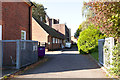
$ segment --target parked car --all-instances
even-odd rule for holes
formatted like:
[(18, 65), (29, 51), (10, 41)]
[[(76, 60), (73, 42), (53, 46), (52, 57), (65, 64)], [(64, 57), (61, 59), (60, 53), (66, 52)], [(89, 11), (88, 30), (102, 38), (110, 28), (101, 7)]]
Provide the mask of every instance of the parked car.
[(65, 48), (71, 48), (71, 44), (72, 43), (68, 42), (65, 44)]

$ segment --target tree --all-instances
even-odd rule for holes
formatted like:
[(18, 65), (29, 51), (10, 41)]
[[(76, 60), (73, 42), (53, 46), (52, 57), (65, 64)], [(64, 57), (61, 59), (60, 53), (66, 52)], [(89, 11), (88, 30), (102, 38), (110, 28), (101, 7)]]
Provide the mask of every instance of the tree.
[(88, 5), (86, 5), (86, 2), (83, 2), (84, 6), (83, 4), (82, 11), (82, 16), (86, 18), (87, 21), (89, 18), (94, 16), (94, 12), (89, 8), (92, 8)]
[(84, 20), (81, 24), (81, 29), (82, 31), (86, 29), (87, 29), (90, 24), (90, 23), (87, 19), (85, 22)]
[(91, 23), (87, 20), (85, 21), (84, 21), (80, 24), (78, 29), (76, 31), (74, 35), (75, 38), (78, 38), (80, 34), (80, 32), (81, 32), (86, 29), (87, 29), (90, 24)]
[(80, 34), (80, 33), (82, 30), (81, 29), (81, 25), (79, 25), (79, 27), (76, 31), (74, 35), (75, 38), (78, 38)]
[(33, 9), (32, 12), (33, 17), (38, 18), (36, 19), (41, 20), (42, 17), (44, 23), (46, 20), (45, 21), (45, 16), (46, 14), (44, 6), (41, 4), (39, 4), (34, 2), (32, 3), (36, 6), (31, 9)]
[(96, 1), (94, 2), (90, 2), (83, 4), (89, 6), (88, 10), (89, 10), (93, 11), (95, 15), (91, 17), (89, 17), (89, 21), (91, 21), (96, 27), (98, 29), (103, 33), (106, 34), (107, 37), (114, 37), (115, 39), (119, 39), (118, 38), (120, 35), (120, 5), (119, 7), (120, 3), (120, 2), (101, 2)]
[(112, 66), (113, 66), (115, 67), (111, 67), (109, 70), (110, 73), (112, 73), (112, 77), (114, 75), (120, 76), (120, 53), (119, 55), (120, 48), (119, 50), (120, 44), (118, 43), (118, 39), (120, 36), (120, 2), (100, 2), (99, 0), (95, 2), (89, 2), (84, 4), (90, 7), (89, 10), (92, 10), (94, 13), (96, 15), (90, 18), (89, 17), (89, 21), (91, 21), (96, 27), (98, 29), (103, 33), (106, 34), (107, 37), (114, 37), (116, 40), (116, 45), (113, 47), (115, 48), (112, 53), (113, 57)]

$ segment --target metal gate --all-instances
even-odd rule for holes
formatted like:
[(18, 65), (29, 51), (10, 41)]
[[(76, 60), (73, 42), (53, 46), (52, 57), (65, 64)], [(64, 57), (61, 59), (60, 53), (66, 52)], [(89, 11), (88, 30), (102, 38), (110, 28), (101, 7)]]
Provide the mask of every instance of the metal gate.
[(104, 63), (104, 55), (103, 50), (105, 39), (99, 39), (98, 41), (98, 45), (99, 57), (99, 63), (103, 65)]

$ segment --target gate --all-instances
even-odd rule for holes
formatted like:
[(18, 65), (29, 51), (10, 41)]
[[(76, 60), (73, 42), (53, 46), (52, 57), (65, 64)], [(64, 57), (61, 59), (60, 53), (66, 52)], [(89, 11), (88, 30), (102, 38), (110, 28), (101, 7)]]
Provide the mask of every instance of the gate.
[(98, 45), (99, 57), (99, 63), (103, 65), (104, 63), (104, 59), (103, 55), (104, 57), (103, 50), (105, 39), (99, 39), (98, 41)]

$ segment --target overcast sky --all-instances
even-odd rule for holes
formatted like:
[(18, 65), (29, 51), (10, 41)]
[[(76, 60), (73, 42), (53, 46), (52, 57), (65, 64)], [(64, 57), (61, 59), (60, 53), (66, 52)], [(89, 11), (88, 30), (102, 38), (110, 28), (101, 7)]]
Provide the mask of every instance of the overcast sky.
[(60, 19), (60, 23), (62, 24), (66, 23), (69, 29), (70, 27), (71, 29), (72, 34), (73, 36), (75, 32), (81, 23), (85, 20), (82, 16), (82, 10), (83, 4), (83, 0), (31, 0), (41, 4), (43, 4), (46, 9), (47, 7), (46, 13), (47, 11), (48, 16), (51, 18)]

